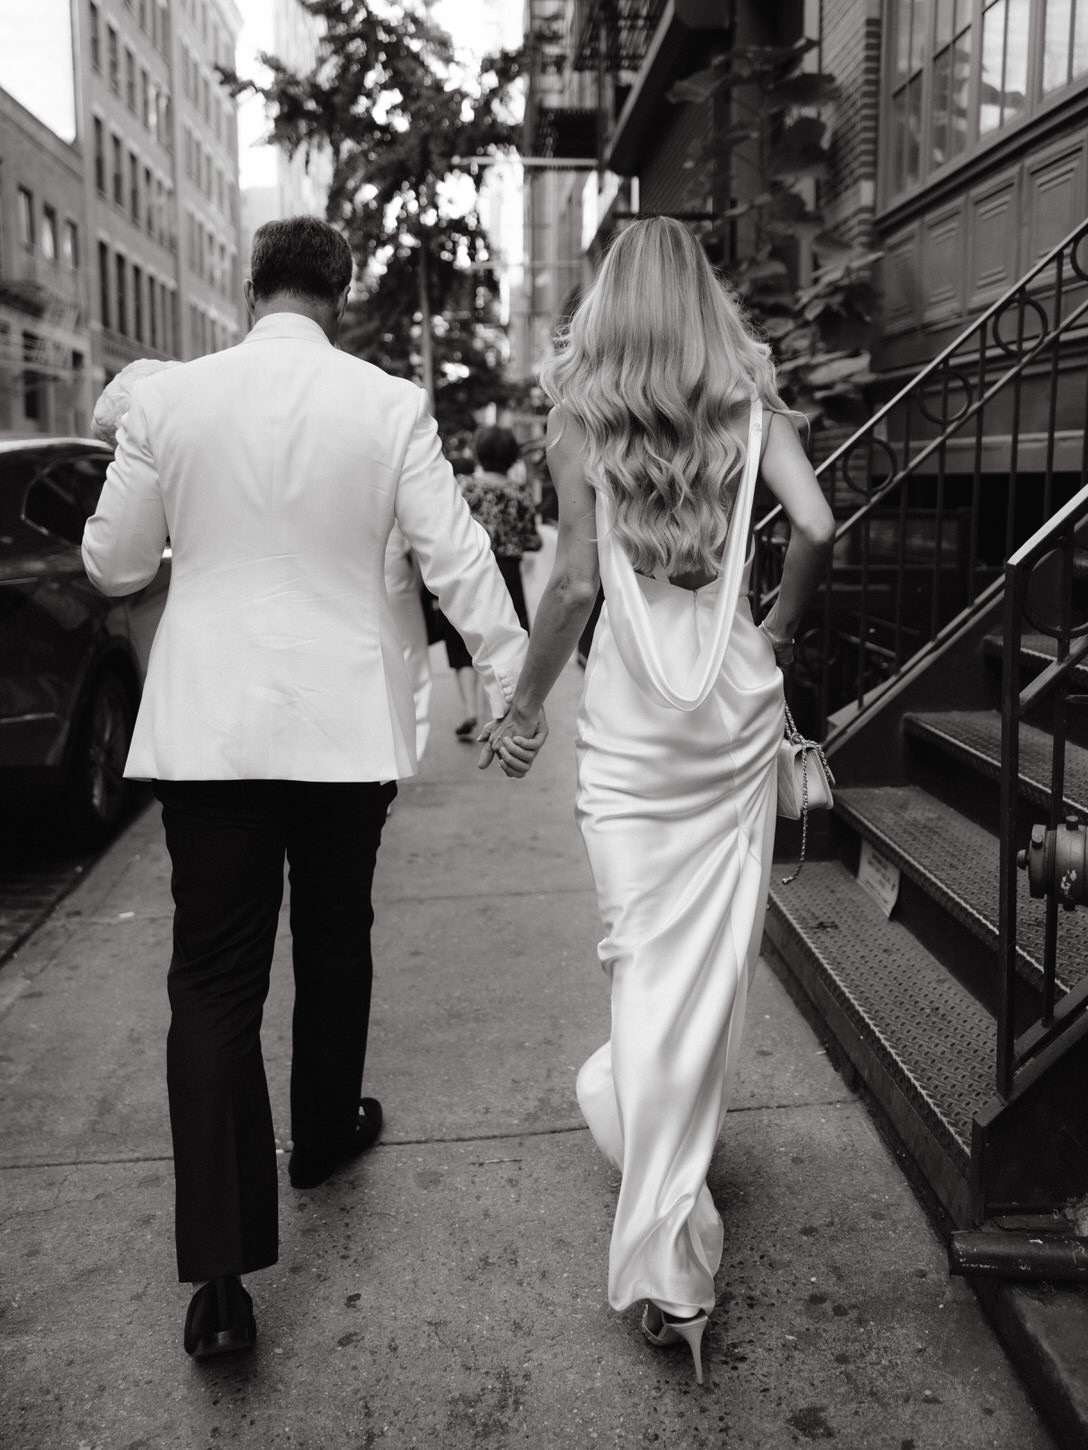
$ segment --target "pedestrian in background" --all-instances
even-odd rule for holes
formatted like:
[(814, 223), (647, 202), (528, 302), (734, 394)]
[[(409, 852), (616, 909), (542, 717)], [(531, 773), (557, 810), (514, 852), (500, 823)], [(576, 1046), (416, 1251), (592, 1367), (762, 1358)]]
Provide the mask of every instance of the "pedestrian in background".
[(311, 217), (270, 222), (256, 231), (245, 295), (255, 325), (241, 345), (144, 378), (134, 388), (96, 514), (87, 522), (82, 553), (90, 579), (110, 596), (135, 592), (155, 577), (168, 536), (173, 551), (169, 594), (152, 650), (125, 774), (155, 782), (171, 861), (174, 916), (167, 1068), (176, 1183), (178, 1277), (196, 1284), (185, 1322), (184, 1348), (197, 1358), (250, 1347), (256, 1332), (252, 1301), (240, 1277), (275, 1263), (278, 1254), (277, 1157), (260, 1037), (287, 860), (295, 992), (292, 1041), (290, 1182), (312, 1189), (378, 1138), (383, 1112), (376, 1098), (361, 1098), (371, 987), (371, 884), (382, 828), (399, 779), (416, 771), (416, 722), (403, 653), (383, 579), (387, 540), (396, 522), (433, 592), (468, 644), (495, 708), (509, 700), (527, 645), (485, 534), (469, 513), (441, 449), (423, 391), (333, 347), (353, 276), (351, 250), (337, 230)]
[[(741, 1036), (748, 978), (760, 948), (776, 817), (776, 759), (784, 731), (781, 663), (826, 565), (835, 523), (776, 386), (768, 347), (753, 336), (689, 230), (670, 218), (638, 220), (618, 235), (542, 381), (555, 405), (548, 419), (549, 465), (560, 501), (558, 552), (511, 708), (487, 733), (491, 751), (528, 731), (580, 635), (602, 582), (605, 599), (590, 652), (578, 722), (578, 817), (593, 872), (604, 933), (597, 951), (611, 982), (611, 1039), (583, 1065), (576, 1084), (580, 1106), (601, 1152), (623, 1173), (610, 1246), (608, 1290), (614, 1310), (645, 1299), (642, 1328), (653, 1345), (688, 1344), (701, 1383), (701, 1346), (722, 1253), (724, 1229), (706, 1182)], [(758, 473), (784, 508), (792, 526), (777, 603), (762, 627), (754, 626), (746, 596), (752, 499)]]
[[(485, 528), (520, 624), (528, 631), (529, 621), (521, 573), (522, 555), (541, 549), (531, 486), (523, 475), (514, 476), (521, 455), (516, 435), (508, 428), (491, 426), (480, 429), (474, 440), (475, 469), (462, 478), (462, 492), (474, 518)], [(467, 653), (459, 646), (455, 631), (446, 626), (447, 658), (457, 672), (463, 707), (468, 711), (454, 733), (467, 744), (473, 742), (479, 719), (484, 717), (484, 704), (473, 677), (467, 673)]]

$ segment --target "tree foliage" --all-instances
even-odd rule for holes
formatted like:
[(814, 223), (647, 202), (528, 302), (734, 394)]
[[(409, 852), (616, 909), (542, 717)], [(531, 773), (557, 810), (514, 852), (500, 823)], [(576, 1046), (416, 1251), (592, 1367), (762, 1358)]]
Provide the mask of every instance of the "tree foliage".
[[(708, 228), (730, 252), (738, 235), (744, 237), (742, 254), (730, 258), (731, 274), (752, 316), (774, 343), (782, 384), (795, 404), (816, 420), (825, 413), (834, 420), (850, 418), (870, 377), (870, 349), (876, 300), (870, 271), (878, 256), (830, 230), (817, 200), (819, 182), (828, 175), (831, 133), (829, 115), (840, 91), (833, 75), (803, 69), (805, 58), (817, 43), (806, 38), (787, 46), (740, 46), (713, 58), (710, 64), (675, 84), (668, 95), (676, 103), (702, 101), (724, 92), (732, 104), (728, 130), (713, 137), (703, 159), (730, 167), (735, 183), (746, 167), (742, 197)], [(798, 286), (797, 259), (800, 246), (809, 247), (814, 265), (810, 283)]]
[(344, 229), (363, 268), (362, 294), (343, 339), (366, 356), (405, 375), (416, 374), (428, 389), (441, 419), (445, 391), (461, 400), (480, 389), (465, 387), (464, 367), (499, 387), (488, 308), (494, 289), (488, 240), (476, 207), (482, 171), (476, 159), (513, 149), (519, 128), (512, 118), (512, 90), (520, 72), (520, 54), (507, 51), (486, 59), (472, 80), (460, 73), (450, 36), (432, 20), (424, 3), (383, 4), (380, 0), (301, 0), (326, 29), (313, 70), (301, 75), (273, 56), (260, 57), (272, 76), (266, 84), (229, 77), (236, 92), (252, 89), (264, 97), (270, 118), (270, 140), (291, 155), (327, 151), (333, 169), (326, 218)]

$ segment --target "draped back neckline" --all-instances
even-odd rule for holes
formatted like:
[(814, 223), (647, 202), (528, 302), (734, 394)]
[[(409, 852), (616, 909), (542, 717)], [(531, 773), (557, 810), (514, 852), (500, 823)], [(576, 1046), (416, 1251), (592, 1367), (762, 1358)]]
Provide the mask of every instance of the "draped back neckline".
[(717, 582), (704, 587), (717, 590), (710, 627), (696, 658), (683, 680), (671, 677), (656, 636), (652, 612), (636, 572), (614, 533), (610, 496), (602, 489), (596, 490), (596, 516), (601, 575), (612, 632), (625, 667), (644, 693), (660, 704), (686, 711), (696, 710), (705, 701), (720, 674), (731, 635), (745, 570), (748, 533), (761, 450), (763, 407), (758, 397), (751, 400), (745, 464), (734, 504)]

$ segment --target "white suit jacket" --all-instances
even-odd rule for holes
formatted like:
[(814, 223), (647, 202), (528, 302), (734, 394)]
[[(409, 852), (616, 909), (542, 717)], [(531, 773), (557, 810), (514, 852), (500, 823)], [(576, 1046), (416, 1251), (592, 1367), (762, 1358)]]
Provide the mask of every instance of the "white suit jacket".
[(108, 595), (136, 592), (154, 577), (169, 538), (173, 567), (166, 605), (154, 642), (125, 775), (136, 778), (373, 781), (409, 776), (417, 769), (412, 694), (384, 581), (385, 541), (398, 523), (442, 609), (465, 639), (496, 715), (504, 712), (527, 648), (484, 530), (472, 518), (444, 458), (422, 389), (332, 347), (318, 324), (297, 313), (266, 314), (238, 347), (154, 374), (136, 385), (95, 515), (86, 524), (82, 554), (89, 578)]

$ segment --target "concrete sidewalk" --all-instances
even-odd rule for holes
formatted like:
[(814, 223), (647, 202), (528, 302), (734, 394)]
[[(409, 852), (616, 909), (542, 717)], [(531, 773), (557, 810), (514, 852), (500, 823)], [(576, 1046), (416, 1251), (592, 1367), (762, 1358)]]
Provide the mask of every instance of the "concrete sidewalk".
[[(384, 1101), (387, 1126), (379, 1148), (315, 1192), (295, 1193), (281, 1174), (281, 1262), (251, 1280), (260, 1334), (255, 1355), (193, 1365), (180, 1347), (188, 1289), (174, 1280), (171, 1166), (164, 1080), (170, 916), (168, 868), (156, 809), (141, 817), (0, 973), (2, 1264), (0, 1443), (8, 1450), (207, 1450), (220, 1445), (340, 1450), (380, 1447), (723, 1447), (766, 1450), (832, 1439), (839, 1450), (1039, 1450), (1052, 1444), (964, 1282), (947, 1278), (944, 1252), (859, 1101), (847, 1090), (778, 982), (762, 966), (753, 985), (742, 1069), (710, 1182), (727, 1224), (719, 1307), (707, 1336), (707, 1387), (698, 1389), (684, 1354), (652, 1351), (639, 1335), (637, 1311), (615, 1316), (605, 1302), (606, 1249), (617, 1183), (583, 1127), (573, 1094), (575, 1068), (608, 1034), (607, 985), (596, 964), (597, 923), (588, 872), (573, 820), (572, 718), (581, 676), (572, 667), (553, 696), (551, 745), (525, 783), (474, 771), (475, 751), (454, 743), (455, 691), (438, 652), (433, 744), (422, 777), (403, 788), (383, 845), (376, 891), (376, 984), (366, 1088)], [(264, 1034), (275, 1116), (286, 1134), (290, 977), (285, 911)]]

